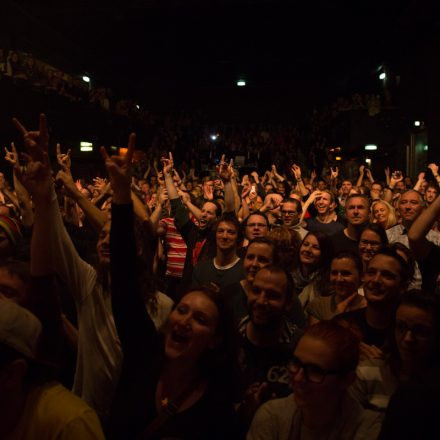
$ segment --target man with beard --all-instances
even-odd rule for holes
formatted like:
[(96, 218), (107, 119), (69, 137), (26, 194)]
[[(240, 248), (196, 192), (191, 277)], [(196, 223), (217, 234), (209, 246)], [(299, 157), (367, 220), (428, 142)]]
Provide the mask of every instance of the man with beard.
[(241, 322), (239, 326), (240, 342), (241, 346), (240, 361), (246, 392), (242, 410), (247, 417), (253, 414), (260, 404), (272, 396), (281, 397), (287, 396), (290, 392), (288, 366), (292, 351), (301, 335), (300, 329), (285, 317), (292, 306), (293, 292), (292, 280), (289, 274), (277, 266), (270, 265), (262, 268), (256, 273), (252, 286), (248, 293), (248, 315)]
[(333, 243), (335, 254), (345, 251), (352, 251), (357, 254), (358, 250), (358, 242), (364, 227), (368, 222), (369, 218), (369, 201), (366, 196), (358, 194), (352, 194), (347, 198), (345, 206), (345, 212), (347, 223), (347, 227), (335, 234), (331, 238)]
[(432, 183), (429, 183), (427, 187), (424, 195), (424, 199), (426, 203), (428, 206), (432, 204), (434, 200), (438, 197), (439, 191), (439, 190), (438, 186)]
[(365, 357), (373, 358), (381, 355), (381, 349), (386, 341), (393, 323), (396, 308), (401, 296), (406, 290), (410, 274), (407, 262), (392, 248), (383, 248), (369, 261), (363, 280), (363, 288), (368, 307), (339, 315), (336, 319), (348, 322), (358, 328), (361, 334), (361, 351)]

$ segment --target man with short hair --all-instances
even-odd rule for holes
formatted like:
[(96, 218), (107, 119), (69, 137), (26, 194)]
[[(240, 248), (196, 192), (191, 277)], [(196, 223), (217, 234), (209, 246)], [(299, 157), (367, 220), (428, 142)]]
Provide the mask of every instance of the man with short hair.
[(300, 219), (302, 212), (302, 206), (300, 201), (294, 198), (290, 198), (285, 200), (282, 204), (281, 209), (281, 217), (282, 225), (298, 233), (302, 241), (308, 232), (302, 227), (300, 223)]
[(336, 319), (346, 321), (353, 324), (360, 330), (363, 344), (361, 348), (367, 357), (373, 357), (380, 354), (377, 349), (381, 349), (387, 339), (394, 320), (395, 310), (401, 296), (407, 288), (409, 271), (406, 261), (392, 248), (382, 248), (369, 262), (363, 280), (363, 286), (367, 307), (339, 315)]
[(250, 393), (254, 395), (258, 405), (273, 395), (280, 397), (290, 394), (289, 382), (288, 365), (292, 351), (300, 336), (300, 331), (297, 326), (291, 323), (286, 317), (292, 305), (293, 293), (292, 279), (288, 273), (278, 266), (269, 265), (260, 269), (256, 274), (247, 297), (248, 315), (241, 322), (239, 327), (241, 351), (240, 359), (245, 385)]
[(214, 227), (216, 239), (216, 254), (214, 258), (201, 261), (195, 266), (192, 275), (192, 286), (200, 286), (210, 284), (214, 284), (219, 288), (240, 281), (244, 276), (244, 272), (241, 260), (237, 254), (237, 249), (242, 240), (241, 237), (241, 228), (237, 219), (232, 215), (224, 215)]
[[(306, 219), (307, 225), (306, 229), (310, 232), (322, 232), (330, 236), (335, 234), (344, 229), (344, 225), (337, 220), (337, 216), (333, 209), (335, 206), (335, 199), (332, 192), (325, 190), (320, 192), (318, 191), (313, 192), (310, 196), (316, 210), (317, 214), (315, 218)], [(305, 203), (309, 202), (309, 200)]]
[[(414, 222), (420, 215), (423, 211), (425, 206), (425, 202), (422, 195), (418, 192), (412, 189), (402, 194), (399, 200), (397, 208), (399, 212), (401, 220), (401, 224), (396, 225), (386, 231), (389, 243), (399, 242), (409, 248), (408, 232)], [(411, 289), (420, 289), (422, 285), (422, 276), (418, 265), (416, 261), (414, 276), (410, 286)], [(426, 235), (426, 240), (439, 246), (440, 244), (440, 233), (436, 231), (430, 230)]]
[(262, 237), (266, 236), (269, 232), (269, 221), (266, 215), (262, 212), (256, 211), (248, 216), (243, 222), (242, 225), (244, 229), (244, 237), (243, 248), (247, 247), (250, 241), (258, 237)]
[(439, 190), (438, 186), (433, 183), (429, 183), (427, 187), (424, 195), (424, 199), (426, 203), (428, 206), (432, 204), (434, 200), (438, 197), (439, 191)]
[(358, 242), (363, 229), (369, 220), (369, 207), (370, 209), (369, 201), (366, 196), (358, 194), (352, 194), (347, 198), (345, 206), (345, 213), (348, 226), (331, 237), (334, 247), (335, 255), (340, 252), (349, 250), (358, 253)]
[(33, 438), (53, 440), (62, 438), (69, 439), (105, 439), (97, 415), (85, 402), (58, 383), (52, 380), (51, 367), (38, 361), (38, 346), (43, 327), (40, 322), (32, 313), (10, 300), (0, 297), (0, 439), (28, 439)]

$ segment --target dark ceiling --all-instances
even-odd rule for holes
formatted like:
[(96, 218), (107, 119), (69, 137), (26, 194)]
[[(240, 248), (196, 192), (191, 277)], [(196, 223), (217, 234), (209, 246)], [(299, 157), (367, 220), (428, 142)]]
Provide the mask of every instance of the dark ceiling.
[(33, 51), (36, 55), (74, 72), (87, 72), (99, 81), (127, 93), (141, 90), (146, 81), (171, 81), (182, 85), (199, 82), (217, 84), (232, 83), (242, 74), (251, 82), (297, 81), (307, 78), (323, 82), (345, 81), (370, 75), (379, 64), (385, 63), (395, 69), (417, 49), (438, 36), (439, 18), (434, 1), (412, 0), (358, 0), (354, 1), (320, 0), (305, 2), (273, 0), (118, 0), (109, 1), (61, 0), (56, 1), (2, 0), (3, 16), (8, 18), (0, 33), (13, 46)]

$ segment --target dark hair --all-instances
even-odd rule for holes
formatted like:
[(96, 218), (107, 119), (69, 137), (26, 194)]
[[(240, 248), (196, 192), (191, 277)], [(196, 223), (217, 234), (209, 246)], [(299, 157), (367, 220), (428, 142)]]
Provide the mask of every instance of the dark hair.
[(367, 269), (373, 259), (379, 255), (384, 255), (392, 258), (399, 263), (400, 269), (401, 286), (406, 289), (410, 279), (410, 271), (408, 263), (404, 259), (404, 258), (399, 255), (394, 247), (387, 245), (379, 250), (373, 257), (368, 264)]
[(228, 397), (232, 394), (237, 392), (239, 376), (238, 359), (238, 344), (236, 328), (234, 324), (234, 316), (229, 304), (226, 299), (217, 288), (207, 285), (188, 289), (181, 297), (182, 299), (189, 294), (195, 292), (200, 292), (215, 304), (218, 314), (218, 321), (216, 330), (216, 334), (219, 342), (217, 346), (211, 349), (206, 349), (199, 361), (199, 366), (202, 373), (209, 379), (211, 384), (215, 387), (216, 391)]
[(412, 282), (414, 278), (416, 262), (414, 255), (411, 249), (399, 242), (393, 242), (388, 245), (388, 247), (397, 251), (399, 250), (405, 254), (407, 258), (408, 279), (408, 283)]
[(381, 243), (382, 246), (388, 245), (389, 241), (388, 242), (388, 237), (386, 233), (385, 229), (376, 223), (368, 223), (364, 228), (362, 231), (361, 235), (367, 230), (369, 230), (373, 232), (379, 236)]
[(215, 213), (217, 218), (219, 218), (222, 214), (223, 209), (222, 208), (220, 204), (215, 200), (203, 200), (203, 204), (201, 205), (201, 209), (205, 203), (211, 203), (215, 205), (216, 209)]
[(339, 259), (349, 259), (353, 261), (357, 269), (360, 276), (362, 275), (363, 270), (363, 266), (362, 261), (359, 255), (353, 251), (349, 250), (339, 252), (333, 257), (332, 261)]
[(307, 336), (319, 339), (325, 343), (330, 348), (336, 359), (338, 369), (347, 372), (355, 371), (359, 360), (359, 340), (351, 330), (341, 325), (334, 321), (323, 320), (318, 323), (307, 327), (304, 333), (303, 337)]
[(256, 215), (257, 215), (265, 219), (266, 224), (269, 229), (270, 225), (268, 218), (266, 214), (260, 211), (256, 211), (251, 213), (243, 220), (242, 225), (243, 228), (247, 226), (247, 223), (250, 217)]
[[(433, 357), (430, 361), (439, 362), (440, 360), (440, 301), (438, 297), (430, 293), (414, 289), (403, 294), (396, 309), (396, 314), (399, 307), (403, 305), (406, 305), (420, 309), (432, 314), (434, 325), (435, 337), (435, 347), (433, 351)], [(391, 340), (388, 347), (391, 353), (391, 356), (398, 360), (399, 354), (394, 334), (390, 336)]]
[(266, 270), (273, 274), (280, 274), (286, 277), (286, 287), (285, 292), (286, 296), (286, 300), (290, 301), (292, 299), (294, 292), (294, 284), (292, 276), (288, 270), (287, 270), (282, 266), (277, 265), (273, 264), (271, 264), (261, 268), (259, 272)]
[(223, 222), (228, 223), (234, 225), (235, 228), (237, 232), (237, 247), (238, 247), (242, 244), (244, 237), (243, 230), (239, 221), (234, 213), (224, 213), (215, 223), (212, 230), (216, 235), (219, 224)]
[(320, 249), (321, 253), (320, 260), (318, 264), (318, 270), (328, 270), (329, 267), (334, 255), (334, 249), (332, 241), (328, 235), (319, 231), (314, 232), (309, 232), (304, 238), (301, 243), (300, 248), (304, 241), (311, 235), (315, 236), (318, 242)]
[(249, 248), (252, 244), (264, 244), (270, 246), (272, 249), (272, 253), (273, 257), (272, 260), (274, 264), (278, 261), (278, 257), (276, 243), (270, 238), (266, 236), (262, 236), (260, 237), (256, 237), (253, 239), (249, 241), (246, 251), (246, 254)]
[(282, 204), (287, 203), (292, 203), (296, 204), (297, 213), (300, 214), (302, 213), (302, 206), (300, 201), (294, 198), (287, 198), (283, 200)]
[(292, 271), (296, 264), (296, 259), (301, 241), (298, 233), (294, 230), (283, 226), (273, 228), (269, 233), (268, 236), (275, 244), (278, 263), (281, 266), (287, 271)]

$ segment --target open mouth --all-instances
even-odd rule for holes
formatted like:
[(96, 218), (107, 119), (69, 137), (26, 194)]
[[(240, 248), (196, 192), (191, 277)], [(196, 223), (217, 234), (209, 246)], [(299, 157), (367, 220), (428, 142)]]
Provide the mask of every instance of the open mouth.
[(189, 340), (189, 336), (185, 334), (179, 333), (178, 331), (174, 330), (171, 333), (171, 340), (176, 343), (181, 344), (187, 343)]

